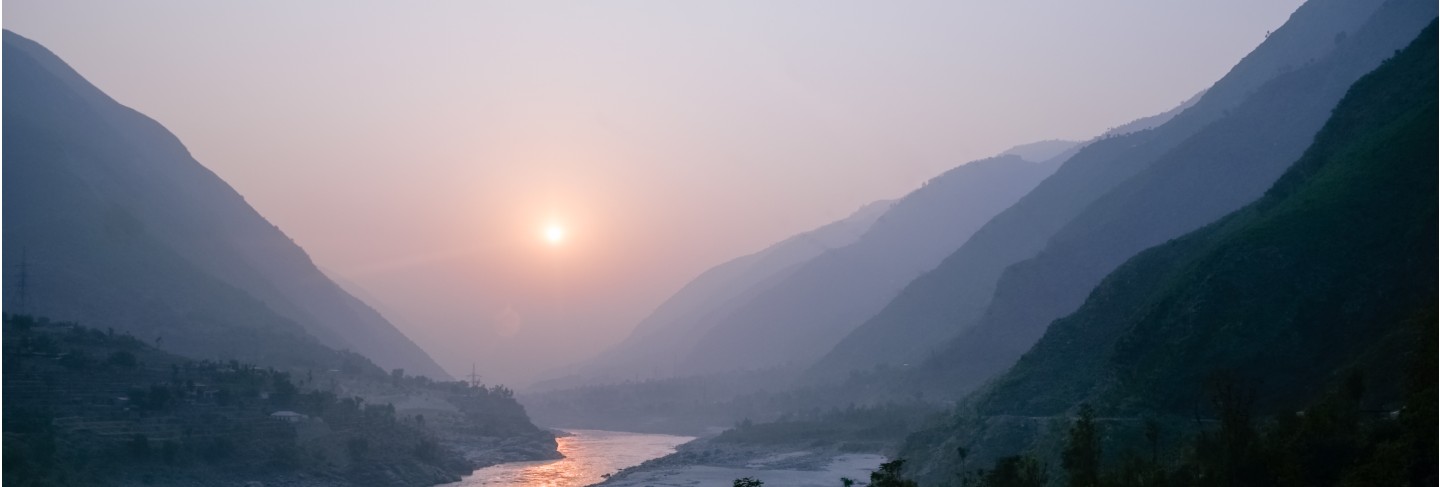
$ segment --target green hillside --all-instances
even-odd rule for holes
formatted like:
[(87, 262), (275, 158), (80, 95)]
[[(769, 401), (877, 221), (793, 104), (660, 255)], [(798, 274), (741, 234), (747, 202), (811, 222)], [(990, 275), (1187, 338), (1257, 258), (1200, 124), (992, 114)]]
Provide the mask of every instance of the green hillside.
[(1202, 229), (1138, 255), (1105, 279), (1076, 313), (1053, 323), (1043, 338), (1011, 370), (969, 399), (972, 410), (950, 427), (913, 436), (906, 454), (926, 460), (928, 479), (950, 478), (946, 459), (963, 446), (993, 455), (1054, 447), (1054, 424), (1019, 434), (999, 434), (1000, 425), (1016, 418), (1064, 417), (1084, 402), (1095, 406), (1098, 416), (1118, 421), (1151, 414), (1190, 418), (1213, 414), (1206, 405), (1205, 384), (1223, 375), (1252, 391), (1260, 415), (1301, 409), (1353, 370), (1365, 377), (1367, 405), (1373, 408), (1399, 408), (1403, 363), (1416, 345), (1434, 340), (1437, 249), (1436, 32), (1433, 21), (1415, 42), (1354, 85), (1305, 153), (1259, 201)]
[(281, 367), (317, 367), (334, 358), (333, 350), (354, 350), (389, 371), (396, 368), (441, 380), (449, 376), (422, 350), (378, 314), (323, 275), (306, 252), (247, 203), (243, 196), (189, 154), (182, 141), (160, 123), (116, 101), (40, 44), (7, 30), (3, 33), (4, 109), (3, 257), (7, 262), (27, 264), (25, 279), (16, 271), (4, 273), (3, 293), (7, 310), (86, 323), (102, 323), (146, 338), (163, 337), (161, 348), (195, 358), (239, 360)]
[[(1155, 409), (1183, 412), (1197, 400), (1198, 384), (1214, 370), (1230, 368), (1260, 381), (1273, 401), (1305, 400), (1329, 379), (1327, 372), (1358, 358), (1435, 300), (1436, 228), (1435, 52), (1434, 31), (1427, 31), (1423, 41), (1355, 85), (1305, 155), (1260, 201), (1205, 229), (1147, 252), (1110, 276), (1078, 313), (1054, 323), (1051, 333), (985, 396), (983, 410), (1043, 414), (1058, 413), (1084, 399), (1118, 410)], [(1059, 389), (1077, 393), (1068, 397), (1053, 393)]]
[[(853, 368), (866, 369), (875, 364), (919, 364), (921, 387), (929, 392), (963, 395), (1003, 371), (1040, 336), (1048, 322), (1075, 310), (1086, 291), (1113, 268), (1142, 249), (1187, 232), (1253, 200), (1304, 147), (1306, 142), (1335, 100), (1317, 96), (1302, 103), (1267, 105), (1270, 111), (1292, 109), (1294, 105), (1321, 105), (1318, 114), (1284, 111), (1265, 115), (1295, 114), (1303, 121), (1265, 118), (1260, 122), (1293, 129), (1276, 133), (1301, 132), (1298, 144), (1284, 144), (1280, 164), (1260, 164), (1222, 176), (1230, 183), (1173, 210), (1156, 207), (1155, 215), (1181, 224), (1166, 226), (1168, 234), (1143, 246), (1127, 247), (1130, 242), (1143, 242), (1149, 233), (1111, 232), (1118, 241), (1087, 247), (1099, 256), (1081, 255), (1061, 272), (1045, 275), (1032, 286), (1003, 286), (1016, 276), (1012, 267), (1048, 253), (1049, 244), (1089, 208), (1148, 171), (1173, 164), (1172, 155), (1189, 152), (1210, 153), (1247, 146), (1247, 142), (1211, 128), (1233, 122), (1246, 106), (1257, 106), (1266, 86), (1312, 69), (1306, 67), (1346, 50), (1341, 40), (1361, 29), (1386, 2), (1367, 0), (1318, 0), (1305, 3), (1280, 27), (1205, 92), (1196, 103), (1156, 128), (1105, 138), (1085, 146), (1032, 191), (977, 230), (974, 235), (936, 267), (905, 286), (891, 302), (848, 337), (811, 375), (816, 379), (843, 380)], [(1381, 54), (1402, 46), (1422, 27), (1418, 25)], [(997, 305), (1020, 312), (1009, 316), (990, 316)], [(1367, 63), (1356, 76), (1372, 69), (1383, 56), (1365, 58)], [(1338, 85), (1341, 91), (1353, 81), (1352, 77)], [(1253, 168), (1276, 167), (1255, 175)], [(1410, 27), (1391, 25), (1398, 33)], [(876, 356), (864, 359), (853, 358), (868, 353)], [(1255, 154), (1263, 161), (1270, 151)], [(1218, 210), (1206, 204), (1219, 201)], [(1270, 148), (1264, 141), (1254, 147)]]
[(1436, 15), (1435, 4), (1413, 0), (1387, 0), (1360, 28), (1350, 32), (1331, 53), (1268, 82), (1226, 116), (1203, 129), (1144, 170), (1094, 202), (1059, 231), (1036, 257), (1012, 266), (1004, 272), (983, 318), (940, 351), (932, 365), (935, 387), (968, 392), (1003, 373), (1037, 342), (1052, 322), (1077, 311), (1087, 296), (1105, 277), (1138, 253), (1199, 229), (1259, 199), (1306, 150), (1350, 86), (1414, 39)]

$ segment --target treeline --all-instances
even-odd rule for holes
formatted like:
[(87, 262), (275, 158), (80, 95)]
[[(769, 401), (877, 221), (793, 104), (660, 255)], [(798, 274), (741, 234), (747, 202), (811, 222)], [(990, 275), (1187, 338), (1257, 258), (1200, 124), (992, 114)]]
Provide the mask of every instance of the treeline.
[[(957, 448), (953, 480), (942, 485), (969, 487), (1043, 487), (1053, 485), (1076, 487), (1217, 487), (1248, 486), (1301, 487), (1432, 486), (1437, 484), (1437, 383), (1435, 346), (1432, 342), (1427, 353), (1413, 357), (1405, 376), (1404, 402), (1395, 410), (1376, 410), (1367, 405), (1365, 381), (1355, 372), (1306, 409), (1259, 419), (1253, 412), (1255, 390), (1228, 375), (1218, 375), (1206, 389), (1215, 417), (1195, 423), (1204, 426), (1187, 442), (1174, 449), (1162, 448), (1160, 438), (1166, 434), (1158, 421), (1146, 421), (1144, 445), (1119, 445), (1107, 440), (1106, 426), (1093, 408), (1083, 404), (1069, 426), (1058, 461), (1053, 464), (1032, 453), (1002, 457), (987, 468), (966, 466), (967, 450)], [(884, 464), (869, 477), (871, 487), (917, 487), (921, 484), (905, 476), (903, 458)], [(756, 433), (776, 425), (744, 425), (721, 435), (756, 440)], [(756, 487), (764, 485), (763, 479), (745, 478), (734, 481), (734, 486)], [(841, 478), (836, 485), (856, 485), (855, 479)], [(1124, 450), (1122, 455), (1107, 454), (1111, 448)]]
[[(1161, 431), (1156, 423), (1147, 424), (1147, 444), (1124, 454), (1118, 462), (1103, 462), (1104, 429), (1090, 406), (1082, 406), (1070, 429), (1061, 458), (1059, 479), (1072, 487), (1332, 486), (1419, 486), (1436, 484), (1436, 369), (1432, 355), (1425, 365), (1410, 369), (1405, 402), (1401, 408), (1389, 411), (1366, 409), (1364, 380), (1357, 373), (1306, 409), (1259, 420), (1253, 414), (1254, 391), (1232, 381), (1220, 380), (1210, 388), (1210, 400), (1216, 412), (1215, 427), (1202, 430), (1169, 462), (1157, 446)], [(999, 459), (991, 469), (961, 470), (956, 483), (963, 486), (1003, 487), (1044, 486), (1051, 480), (1046, 465), (1035, 457), (1021, 455)]]
[[(385, 374), (358, 355), (350, 365), (324, 370), (283, 371), (235, 361), (196, 361), (168, 354), (133, 336), (22, 315), (4, 316), (4, 484), (9, 485), (191, 485), (310, 476), (315, 484), (426, 485), (456, 480), (476, 466), (444, 441), (460, 429), (481, 437), (536, 433), (509, 389), (404, 376), (403, 370)], [(456, 419), (399, 414), (392, 404), (374, 404), (338, 391), (358, 383), (377, 389), (421, 391), (460, 408)], [(448, 427), (440, 433), (431, 423)]]
[[(1199, 432), (1177, 448), (1163, 447), (1161, 437), (1169, 435), (1157, 420), (1145, 420), (1143, 444), (1117, 444), (1109, 439), (1106, 425), (1090, 405), (1082, 405), (1067, 431), (1057, 466), (1049, 464), (1038, 455), (1024, 454), (999, 458), (990, 468), (970, 468), (964, 463), (968, 452), (957, 448), (953, 484), (966, 487), (1037, 487), (1062, 484), (1074, 487), (1367, 486), (1436, 486), (1437, 370), (1435, 345), (1432, 340), (1424, 351), (1413, 355), (1404, 374), (1404, 401), (1395, 409), (1375, 409), (1369, 400), (1363, 375), (1353, 372), (1319, 399), (1302, 410), (1260, 418), (1254, 412), (1256, 389), (1229, 374), (1217, 374), (1206, 388), (1213, 417), (1195, 420)], [(903, 480), (896, 466), (888, 475)], [(1117, 456), (1106, 449), (1122, 451)]]

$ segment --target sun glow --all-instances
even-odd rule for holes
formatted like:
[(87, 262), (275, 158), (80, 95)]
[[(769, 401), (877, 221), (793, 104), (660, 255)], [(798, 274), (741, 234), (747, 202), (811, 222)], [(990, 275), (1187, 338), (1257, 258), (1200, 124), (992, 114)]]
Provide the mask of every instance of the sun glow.
[(545, 242), (553, 246), (563, 243), (567, 235), (566, 229), (558, 223), (552, 223), (545, 226), (542, 236)]

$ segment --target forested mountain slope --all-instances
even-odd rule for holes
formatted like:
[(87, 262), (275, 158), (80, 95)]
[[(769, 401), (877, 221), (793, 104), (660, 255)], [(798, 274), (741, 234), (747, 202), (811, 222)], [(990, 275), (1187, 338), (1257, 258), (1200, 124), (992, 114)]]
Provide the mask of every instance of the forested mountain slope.
[(1093, 405), (1114, 431), (1128, 418), (1178, 416), (1183, 422), (1210, 414), (1204, 390), (1218, 376), (1250, 393), (1258, 414), (1293, 413), (1354, 371), (1365, 378), (1366, 404), (1386, 412), (1398, 406), (1403, 362), (1418, 353), (1433, 353), (1435, 314), (1437, 286), (1437, 125), (1436, 28), (1433, 22), (1408, 48), (1353, 85), (1303, 155), (1257, 201), (1201, 229), (1139, 254), (1103, 280), (1076, 313), (1055, 322), (1040, 340), (1012, 369), (967, 400), (954, 424), (913, 436), (902, 454), (918, 460), (915, 472), (936, 484), (954, 478), (956, 448), (963, 448), (982, 459), (1026, 451), (1053, 453), (1055, 429), (1045, 427), (1043, 417), (1064, 417), (1082, 403)]
[(252, 209), (237, 192), (191, 157), (183, 145), (161, 125), (111, 99), (38, 44), (6, 30), (4, 37), (4, 171), (4, 257), (7, 263), (25, 263), (27, 270), (22, 288), (19, 272), (5, 272), (4, 291), (7, 308), (69, 320), (107, 323), (158, 343), (161, 347), (196, 357), (225, 357), (278, 365), (306, 365), (324, 353), (314, 351), (318, 345), (360, 352), (382, 366), (440, 378), (448, 377), (427, 355), (377, 313), (326, 278), (301, 248)]
[[(1104, 138), (1087, 145), (1029, 194), (985, 224), (967, 241), (933, 270), (914, 280), (882, 311), (855, 332), (854, 344), (868, 344), (873, 352), (852, 346), (836, 351), (845, 357), (829, 357), (811, 372), (812, 378), (833, 380), (843, 377), (847, 363), (917, 363), (935, 351), (940, 339), (962, 333), (984, 317), (1003, 269), (1037, 255), (1055, 235), (1090, 205), (1146, 169), (1216, 120), (1223, 118), (1271, 80), (1328, 54), (1343, 43), (1336, 40), (1356, 31), (1380, 3), (1357, 0), (1313, 0), (1296, 11), (1287, 22), (1202, 95), (1195, 104), (1157, 128)], [(846, 360), (861, 353), (872, 355), (866, 360)]]
[(1009, 267), (1002, 275), (990, 305), (978, 323), (941, 351), (921, 374), (931, 374), (936, 385), (964, 392), (1006, 369), (1040, 337), (1052, 320), (1073, 312), (1101, 279), (1130, 257), (1144, 249), (1192, 231), (1258, 198), (1305, 150), (1349, 86), (1411, 40), (1436, 15), (1435, 3), (1416, 0), (1393, 0), (1385, 3), (1364, 26), (1336, 41), (1337, 47), (1329, 54), (1266, 83), (1246, 101), (1089, 206), (1056, 234), (1038, 256)]
[[(370, 486), (418, 487), (457, 481), (475, 469), (501, 462), (558, 458), (554, 435), (533, 425), (508, 389), (393, 375), (359, 360), (328, 369), (289, 372), (237, 361), (192, 360), (161, 351), (128, 334), (30, 316), (6, 314), (4, 318), (4, 484), (18, 486), (84, 485), (151, 486), (241, 485)], [(399, 396), (425, 398), (421, 401), (382, 401)], [(360, 388), (372, 393), (366, 397), (354, 394)]]

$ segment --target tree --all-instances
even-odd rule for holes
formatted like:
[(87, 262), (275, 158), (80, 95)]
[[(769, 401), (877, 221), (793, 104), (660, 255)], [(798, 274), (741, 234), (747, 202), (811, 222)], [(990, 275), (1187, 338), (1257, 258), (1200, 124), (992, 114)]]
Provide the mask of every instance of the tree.
[(1158, 422), (1153, 418), (1146, 418), (1144, 423), (1145, 427), (1145, 436), (1151, 450), (1150, 463), (1154, 464), (1158, 464), (1160, 444), (1161, 428)]
[(1201, 470), (1206, 477), (1221, 485), (1265, 485), (1267, 469), (1262, 460), (1256, 431), (1253, 425), (1253, 406), (1256, 395), (1255, 389), (1247, 385), (1232, 371), (1221, 370), (1213, 374), (1207, 384), (1207, 392), (1219, 421), (1219, 428), (1216, 432), (1203, 434), (1198, 440), (1197, 450), (1203, 454), (1198, 457)]
[(904, 478), (900, 473), (905, 461), (904, 459), (897, 459), (890, 462), (881, 464), (878, 470), (871, 473), (871, 481), (870, 485), (873, 487), (919, 487), (915, 481)]
[(180, 445), (176, 442), (172, 440), (167, 440), (161, 444), (161, 457), (166, 464), (175, 464), (180, 450)]
[(106, 364), (123, 368), (136, 368), (138, 365), (138, 359), (130, 352), (121, 350), (113, 352), (107, 357)]
[(748, 477), (743, 478), (735, 479), (732, 485), (734, 487), (759, 487), (763, 486), (764, 482), (754, 478)]
[(277, 374), (273, 380), (273, 390), (270, 396), (271, 403), (278, 407), (292, 407), (299, 394), (299, 390), (289, 379), (288, 375), (284, 374)]
[(369, 451), (369, 443), (365, 438), (357, 437), (351, 437), (346, 443), (349, 454), (352, 461), (363, 459)]
[(127, 446), (127, 448), (132, 457), (139, 459), (144, 459), (148, 458), (150, 454), (149, 441), (147, 435), (136, 433), (131, 436), (131, 439)]
[(997, 460), (994, 468), (985, 474), (980, 485), (984, 487), (1044, 487), (1049, 479), (1045, 466), (1033, 457), (1025, 456), (1009, 456)]
[(1080, 407), (1078, 420), (1070, 428), (1068, 441), (1062, 453), (1062, 465), (1067, 474), (1068, 484), (1072, 487), (1099, 487), (1101, 446), (1099, 440), (1099, 432), (1095, 422), (1093, 409), (1087, 403)]

